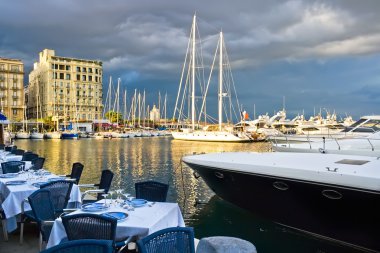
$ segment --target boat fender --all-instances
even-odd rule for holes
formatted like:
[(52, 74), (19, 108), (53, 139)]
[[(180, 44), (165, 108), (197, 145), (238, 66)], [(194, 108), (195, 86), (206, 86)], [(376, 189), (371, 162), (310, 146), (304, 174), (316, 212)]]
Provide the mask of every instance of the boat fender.
[(326, 152), (326, 150), (322, 148), (319, 148), (319, 152), (325, 154)]

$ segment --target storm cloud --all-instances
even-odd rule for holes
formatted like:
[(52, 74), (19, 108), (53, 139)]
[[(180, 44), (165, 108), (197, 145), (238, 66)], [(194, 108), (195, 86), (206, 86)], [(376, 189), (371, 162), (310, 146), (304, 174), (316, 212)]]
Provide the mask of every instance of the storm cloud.
[(135, 88), (146, 91), (152, 105), (159, 91), (168, 93), (168, 109), (174, 105), (193, 15), (196, 11), (199, 21), (198, 25), (204, 44), (205, 61), (208, 65), (215, 49), (218, 31), (223, 30), (240, 102), (251, 115), (255, 104), (257, 114), (282, 110), (284, 96), (289, 116), (304, 112), (309, 115), (316, 109), (325, 108), (343, 115), (347, 113), (357, 117), (367, 114), (379, 114), (380, 72), (380, 1), (372, 0), (311, 1), (285, 0), (185, 1), (166, 0), (154, 1), (143, 0), (137, 1), (114, 0), (106, 1), (97, 0), (89, 1), (68, 0), (10, 1), (3, 0), (0, 4), (0, 56), (24, 60), (26, 71), (31, 71), (33, 62), (37, 60), (39, 52), (45, 48), (55, 49), (57, 55), (71, 57), (102, 60), (104, 65), (104, 86), (107, 87), (108, 77), (121, 78), (123, 86), (131, 93)]

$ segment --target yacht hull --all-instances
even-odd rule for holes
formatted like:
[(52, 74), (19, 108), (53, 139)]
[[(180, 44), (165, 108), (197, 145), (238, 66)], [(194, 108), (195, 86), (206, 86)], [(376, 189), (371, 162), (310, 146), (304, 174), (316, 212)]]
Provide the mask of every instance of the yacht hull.
[(230, 170), (197, 164), (183, 161), (199, 174), (213, 191), (221, 198), (238, 206), (277, 223), (321, 237), (332, 240), (355, 247), (372, 251), (380, 251), (380, 242), (378, 238), (378, 229), (380, 225), (380, 192), (349, 187), (344, 187), (331, 184), (327, 184), (289, 178), (271, 176)]
[(64, 139), (78, 139), (79, 135), (78, 137), (78, 133), (62, 133), (61, 138)]
[(245, 135), (241, 135), (235, 134), (237, 135), (227, 132), (223, 132), (196, 131), (192, 132), (172, 132), (172, 134), (173, 138), (178, 140), (195, 141), (216, 142), (250, 142), (253, 140), (252, 139)]
[(44, 134), (42, 133), (35, 132), (30, 134), (30, 139), (43, 139), (44, 138)]

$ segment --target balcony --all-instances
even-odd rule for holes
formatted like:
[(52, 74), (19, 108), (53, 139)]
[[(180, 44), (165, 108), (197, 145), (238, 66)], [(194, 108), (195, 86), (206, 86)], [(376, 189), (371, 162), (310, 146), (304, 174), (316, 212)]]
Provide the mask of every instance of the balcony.
[(17, 95), (12, 95), (13, 100), (14, 99), (18, 99), (20, 97)]
[(0, 85), (0, 89), (7, 89), (7, 86), (5, 85)]
[(17, 86), (12, 86), (11, 89), (14, 90), (19, 90), (21, 88)]

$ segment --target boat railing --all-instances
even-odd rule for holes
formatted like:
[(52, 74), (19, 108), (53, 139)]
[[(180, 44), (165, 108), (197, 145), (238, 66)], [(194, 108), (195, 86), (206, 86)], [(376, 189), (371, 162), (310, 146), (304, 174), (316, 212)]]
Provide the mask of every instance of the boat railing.
[[(342, 145), (341, 140), (347, 140), (347, 138), (336, 138), (318, 137), (314, 137), (306, 136), (304, 137), (298, 137), (302, 142), (307, 143), (308, 143), (308, 149), (313, 149), (313, 145), (315, 149), (317, 144), (319, 143), (323, 145), (319, 149), (323, 151), (324, 150), (326, 149), (326, 141), (335, 142), (338, 150), (342, 150)], [(291, 148), (294, 143), (293, 147), (298, 144), (300, 143), (300, 141), (295, 141), (294, 142), (295, 138), (289, 139), (288, 136), (271, 136), (269, 139), (273, 147)], [(380, 145), (375, 146), (374, 142), (379, 142), (380, 144), (380, 139), (376, 138), (360, 137), (354, 137), (356, 138), (352, 138), (352, 140), (365, 140), (369, 143), (371, 151), (375, 151), (376, 147), (380, 146)]]

